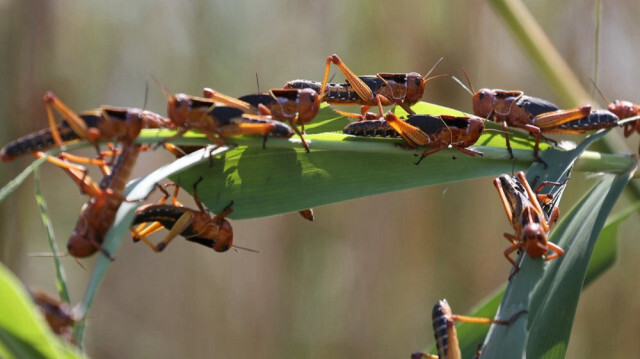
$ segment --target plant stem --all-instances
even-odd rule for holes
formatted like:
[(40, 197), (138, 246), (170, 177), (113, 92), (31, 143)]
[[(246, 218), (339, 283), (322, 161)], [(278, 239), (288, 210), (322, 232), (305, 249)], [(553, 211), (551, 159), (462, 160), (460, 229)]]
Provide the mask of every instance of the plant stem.
[(548, 80), (561, 97), (561, 102), (565, 108), (591, 102), (591, 97), (581, 84), (577, 77), (551, 42), (533, 16), (520, 0), (491, 0), (494, 9), (503, 19), (509, 27), (526, 54)]
[(54, 264), (56, 271), (56, 283), (59, 296), (66, 304), (70, 303), (70, 298), (66, 282), (66, 275), (59, 256), (59, 250), (56, 242), (52, 224), (48, 215), (47, 205), (43, 195), (40, 183), (39, 167), (34, 167), (35, 191), (36, 200), (39, 206), (49, 245), (53, 254)]

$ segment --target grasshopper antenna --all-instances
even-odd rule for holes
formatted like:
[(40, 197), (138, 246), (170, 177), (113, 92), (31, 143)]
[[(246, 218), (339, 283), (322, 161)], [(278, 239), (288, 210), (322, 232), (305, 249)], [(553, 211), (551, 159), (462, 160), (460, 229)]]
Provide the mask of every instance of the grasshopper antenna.
[(232, 245), (232, 249), (233, 247), (235, 251), (238, 252), (238, 249), (248, 251), (254, 253), (260, 253), (260, 251), (245, 247), (238, 246), (234, 245)]
[(421, 81), (421, 85), (424, 89), (424, 87), (428, 81), (442, 77), (447, 76), (449, 75), (447, 74), (441, 74), (430, 77), (429, 76), (435, 69), (439, 64), (441, 62), (444, 60), (444, 57), (440, 57), (428, 72), (422, 77)]
[(591, 83), (593, 84), (595, 88), (602, 98), (606, 103), (607, 104), (611, 103), (604, 95), (599, 88), (596, 83), (591, 77), (590, 79)]
[(149, 83), (148, 78), (145, 83), (145, 93), (144, 100), (143, 111), (145, 110), (148, 102), (149, 87)]
[(473, 86), (469, 76), (465, 68), (463, 67), (462, 66), (462, 70), (466, 78), (469, 85), (469, 87), (468, 87), (462, 83), (459, 79), (454, 76), (452, 76), (453, 80), (455, 81), (462, 87), (473, 97), (475, 92), (476, 92)]
[(432, 77), (428, 77), (444, 59), (444, 57), (440, 57), (428, 72), (425, 74), (424, 79), (424, 83), (425, 83), (431, 80), (441, 77), (448, 76), (448, 74), (444, 74), (436, 75)]
[[(172, 97), (168, 90), (164, 87), (160, 81), (155, 77), (153, 73), (149, 72), (148, 74), (152, 79), (160, 88), (164, 95), (167, 100), (167, 101), (171, 101), (171, 97)], [(145, 102), (146, 104), (146, 99)]]
[(454, 81), (456, 82), (472, 96), (475, 94), (466, 86), (456, 77), (455, 76), (451, 76)]
[(468, 82), (472, 92), (474, 93), (476, 92), (473, 86), (469, 76), (465, 68), (463, 67), (462, 66), (462, 70)]
[(336, 74), (335, 70), (329, 79), (328, 82), (329, 83), (331, 83), (333, 80)]
[(257, 92), (260, 93), (260, 87), (258, 74), (257, 72), (255, 73), (257, 88)]
[(428, 77), (435, 69), (439, 64), (441, 62), (444, 60), (444, 57), (440, 57), (432, 67), (426, 74), (425, 77)]

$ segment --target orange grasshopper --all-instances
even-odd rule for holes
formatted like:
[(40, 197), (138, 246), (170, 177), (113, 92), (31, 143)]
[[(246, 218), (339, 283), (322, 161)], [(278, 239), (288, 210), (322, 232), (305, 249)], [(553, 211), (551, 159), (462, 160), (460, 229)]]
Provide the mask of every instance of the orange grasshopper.
[[(236, 99), (208, 88), (203, 89), (204, 97), (231, 107), (237, 108), (250, 115), (269, 115), (275, 120), (283, 122), (288, 122), (291, 127), (300, 138), (303, 146), (308, 153), (309, 151), (309, 146), (302, 136), (304, 132), (304, 125), (312, 121), (317, 115), (322, 98), (314, 89), (273, 89), (266, 93), (262, 93), (246, 95)], [(297, 129), (297, 125), (301, 125), (301, 130)]]
[[(447, 300), (439, 300), (434, 307), (432, 313), (434, 333), (438, 355), (433, 355), (420, 352), (412, 353), (411, 359), (462, 359), (455, 325), (455, 321), (471, 323), (487, 324), (510, 325), (518, 319), (523, 314), (528, 313), (528, 310), (523, 310), (513, 315), (507, 320), (500, 320), (457, 315), (453, 314)], [(475, 356), (478, 358), (480, 353), (480, 348)]]
[[(398, 105), (411, 115), (416, 113), (410, 108), (423, 97), (427, 81), (447, 75), (428, 76), (442, 60), (442, 57), (424, 77), (417, 72), (403, 73), (379, 73), (375, 75), (357, 76), (335, 53), (327, 58), (322, 83), (305, 80), (296, 80), (287, 82), (284, 87), (298, 89), (311, 88), (318, 92), (324, 101), (333, 105), (361, 105), (361, 115), (357, 115), (340, 111), (338, 113), (351, 117), (361, 119), (371, 119), (371, 117), (383, 117), (382, 106)], [(329, 70), (332, 63), (338, 67), (347, 79), (346, 83), (338, 84), (328, 83)], [(378, 106), (379, 114), (371, 116), (367, 112), (368, 108)]]
[[(553, 207), (548, 219), (541, 207), (540, 202), (544, 203), (549, 200), (549, 195), (536, 195), (529, 185), (523, 172), (518, 172), (515, 177), (504, 175), (495, 178), (493, 182), (498, 192), (509, 221), (515, 230), (515, 234), (504, 233), (505, 238), (513, 245), (504, 251), (505, 258), (513, 265), (514, 270), (510, 278), (519, 271), (519, 267), (509, 254), (522, 249), (533, 258), (543, 257), (550, 251), (555, 253), (544, 258), (548, 261), (564, 255), (564, 250), (555, 244), (548, 241), (548, 235), (552, 225), (557, 221), (559, 213), (558, 207)], [(537, 189), (538, 193), (545, 185), (563, 185), (555, 182), (543, 182)]]
[(540, 139), (550, 140), (542, 134), (549, 133), (583, 134), (589, 131), (610, 128), (618, 125), (618, 116), (606, 110), (591, 110), (591, 106), (587, 105), (567, 110), (561, 110), (554, 104), (546, 100), (525, 95), (523, 91), (509, 91), (485, 88), (475, 91), (465, 70), (471, 91), (455, 77), (453, 78), (472, 95), (473, 114), (502, 124), (506, 135), (506, 141), (507, 149), (513, 159), (513, 155), (508, 134), (508, 127), (522, 128), (535, 137), (534, 156), (537, 160), (542, 161), (538, 155)]
[[(47, 92), (44, 97), (45, 108), (49, 124), (48, 128), (18, 139), (6, 145), (0, 152), (0, 159), (6, 162), (28, 153), (41, 153), (37, 156), (41, 157), (43, 152), (56, 146), (61, 147), (64, 143), (75, 140), (84, 139), (92, 143), (98, 152), (100, 158), (92, 159), (62, 153), (59, 157), (78, 163), (98, 164), (106, 175), (109, 171), (103, 159), (104, 154), (113, 152), (101, 152), (97, 145), (99, 141), (119, 141), (132, 137), (133, 133), (139, 132), (138, 127), (145, 128), (166, 128), (171, 126), (169, 120), (155, 113), (135, 108), (130, 108), (103, 106), (97, 109), (76, 113), (67, 106), (56, 96), (51, 92)], [(54, 110), (63, 116), (64, 120), (59, 126), (55, 124)]]
[[(612, 102), (607, 99), (594, 82), (596, 88), (600, 95), (608, 105), (608, 110), (618, 116), (620, 120), (629, 119), (627, 118), (635, 117), (640, 115), (640, 105), (624, 100), (615, 100)], [(629, 137), (635, 132), (640, 133), (640, 120), (623, 123), (623, 133), (625, 137)], [(640, 154), (640, 146), (638, 151)]]
[(167, 109), (168, 117), (174, 127), (178, 129), (178, 133), (173, 138), (181, 136), (189, 130), (197, 130), (201, 132), (210, 140), (220, 146), (225, 145), (225, 139), (230, 137), (243, 135), (254, 136), (258, 135), (280, 137), (287, 138), (291, 137), (293, 133), (290, 127), (283, 123), (274, 120), (269, 116), (252, 116), (244, 114), (240, 109), (227, 106), (217, 106), (215, 100), (180, 93), (172, 95), (162, 86), (158, 80), (153, 77), (154, 81), (159, 85), (167, 101)]
[[(233, 228), (226, 218), (232, 211), (232, 202), (218, 214), (212, 217), (201, 202), (198, 195), (197, 186), (204, 178), (200, 177), (193, 186), (193, 197), (198, 208), (197, 210), (185, 207), (176, 200), (179, 187), (176, 186), (171, 205), (165, 204), (169, 195), (161, 186), (157, 186), (165, 193), (159, 203), (147, 205), (138, 208), (132, 225), (140, 224), (136, 229), (132, 228), (132, 239), (136, 242), (141, 240), (149, 246), (155, 252), (163, 251), (172, 240), (180, 234), (189, 241), (195, 242), (219, 252), (224, 252), (232, 247), (244, 249), (233, 245)], [(170, 230), (161, 242), (154, 244), (146, 237), (162, 228), (166, 228)], [(145, 227), (146, 222), (153, 222)]]
[(481, 153), (468, 147), (476, 143), (484, 129), (484, 123), (482, 119), (475, 117), (459, 117), (444, 115), (437, 116), (425, 115), (412, 115), (404, 121), (399, 119), (395, 114), (389, 112), (384, 116), (384, 120), (373, 120), (354, 122), (345, 126), (343, 133), (359, 136), (369, 136), (402, 137), (410, 148), (415, 148), (419, 146), (428, 146), (433, 148), (425, 150), (415, 164), (417, 165), (427, 156), (447, 148), (451, 147), (467, 155), (474, 156)]

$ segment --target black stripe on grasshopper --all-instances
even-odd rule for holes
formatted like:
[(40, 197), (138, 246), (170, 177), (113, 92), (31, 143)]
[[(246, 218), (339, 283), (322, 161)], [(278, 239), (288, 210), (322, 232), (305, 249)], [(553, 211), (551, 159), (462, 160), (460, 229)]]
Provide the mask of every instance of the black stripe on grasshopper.
[[(35, 132), (12, 141), (0, 150), (0, 159), (5, 162), (10, 161), (20, 156), (39, 151), (46, 151), (56, 146), (52, 133), (51, 128), (45, 128), (45, 129)], [(56, 126), (63, 142), (81, 139), (73, 130), (66, 121), (62, 121), (62, 123)], [(87, 114), (80, 114), (80, 117), (85, 123), (88, 128), (95, 128), (100, 121), (100, 117), (93, 113)]]
[(261, 104), (265, 105), (265, 106), (269, 107), (277, 102), (269, 93), (259, 93), (255, 94), (251, 94), (243, 96), (238, 98), (238, 100), (248, 103), (252, 106), (256, 108)]
[(244, 114), (242, 110), (236, 108), (225, 106), (217, 106), (212, 108), (208, 113), (214, 120), (217, 126), (219, 126), (231, 124), (233, 119), (242, 117), (243, 113)]
[[(456, 117), (421, 115), (413, 115), (404, 120), (406, 123), (416, 127), (428, 134), (434, 134), (445, 128), (465, 128), (469, 126), (468, 118), (464, 117), (460, 118)], [(357, 136), (368, 137), (401, 137), (383, 118), (378, 120), (374, 120), (353, 122), (349, 124), (343, 129), (343, 133)]]
[[(425, 115), (412, 115), (405, 121), (400, 120), (395, 114), (390, 112), (385, 115), (385, 123), (380, 121), (363, 121), (352, 123), (342, 131), (347, 134), (382, 133), (391, 137), (400, 135), (406, 143), (408, 147), (413, 149), (419, 146), (426, 146), (430, 147), (422, 153), (415, 164), (418, 165), (425, 157), (450, 147), (470, 156), (481, 155), (483, 153), (467, 148), (475, 144), (484, 130), (484, 123), (482, 119), (477, 117), (458, 117), (446, 115), (435, 116)], [(394, 128), (394, 132), (385, 130), (386, 125)]]
[(250, 118), (243, 116), (244, 112), (241, 110), (236, 108), (225, 106), (217, 106), (210, 110), (209, 114), (215, 119), (216, 124), (218, 127), (240, 123), (248, 123), (263, 124), (268, 123), (274, 125), (274, 129), (268, 133), (270, 136), (287, 138), (292, 136), (293, 132), (290, 126), (281, 122), (272, 120), (270, 117), (268, 119)]
[[(352, 104), (366, 101), (359, 96), (347, 79), (345, 83), (328, 83), (324, 94), (323, 101), (333, 104), (338, 104), (343, 103), (348, 104)], [(284, 89), (290, 88), (297, 89), (311, 88), (320, 93), (322, 83), (320, 82), (305, 80), (296, 80), (285, 83)], [(377, 76), (371, 75), (357, 77), (361, 80), (370, 88), (373, 93), (379, 93), (383, 87), (387, 85), (384, 80)], [(393, 81), (398, 83), (407, 84), (407, 74), (380, 74), (387, 81)]]
[[(449, 353), (449, 347), (450, 341), (449, 332), (454, 328), (451, 318), (452, 312), (445, 298), (434, 305), (432, 312), (432, 322), (438, 355), (442, 358), (447, 358)], [(459, 354), (459, 350), (457, 347), (457, 336), (456, 339), (456, 349)], [(453, 332), (455, 335), (455, 328)]]
[[(433, 308), (432, 313), (432, 322), (438, 356), (420, 352), (412, 353), (411, 359), (462, 359), (459, 342), (455, 325), (457, 321), (469, 323), (505, 325), (510, 325), (518, 319), (522, 315), (529, 312), (526, 310), (521, 310), (506, 320), (464, 316), (453, 314), (447, 300), (444, 299), (437, 302)], [(480, 345), (475, 357), (478, 358), (481, 352), (481, 345)]]
[[(0, 150), (0, 159), (5, 162), (10, 161), (20, 156), (38, 151), (47, 151), (55, 146), (55, 142), (50, 128), (47, 128), (25, 136), (13, 141), (8, 144)], [(60, 134), (62, 141), (70, 141), (79, 139), (78, 135), (72, 130), (66, 122), (56, 126)]]
[[(324, 94), (323, 101), (333, 104), (341, 104), (339, 103), (352, 104), (362, 102), (368, 102), (367, 99), (362, 99), (357, 93), (348, 79), (345, 83), (328, 83)], [(403, 84), (407, 88), (407, 74), (397, 73), (399, 74), (379, 74), (379, 76), (371, 75), (357, 76), (373, 93), (380, 93), (384, 87), (391, 83)], [(303, 80), (295, 80), (286, 83), (284, 88), (291, 88), (298, 89), (311, 88), (320, 93), (322, 82)]]
[(514, 105), (522, 108), (533, 116), (536, 116), (545, 113), (559, 110), (558, 106), (549, 101), (539, 98), (523, 95)]
[[(172, 229), (178, 219), (185, 213), (192, 210), (186, 207), (181, 207), (172, 205), (158, 204), (150, 204), (139, 207), (137, 211), (132, 225), (135, 225), (148, 222), (160, 222), (166, 229)], [(194, 236), (198, 234), (194, 231), (192, 227), (187, 227), (181, 234), (182, 236), (187, 237)], [(192, 240), (198, 237), (192, 237), (188, 240)], [(205, 238), (200, 238), (203, 240), (208, 240)]]
[(515, 178), (511, 176), (507, 175), (501, 175), (497, 178), (506, 196), (506, 198), (511, 208), (514, 213), (522, 213), (523, 209), (525, 203), (528, 203), (528, 195), (523, 185)]
[(615, 114), (607, 110), (593, 110), (589, 116), (562, 124), (558, 127), (560, 130), (579, 131), (589, 131), (610, 128), (618, 125), (619, 119)]
[[(325, 92), (323, 97), (323, 101), (334, 104), (346, 103), (351, 104), (360, 100), (360, 96), (354, 91), (352, 86), (348, 83), (328, 83), (325, 89)], [(283, 88), (288, 89), (303, 89), (307, 88), (312, 89), (319, 93), (322, 86), (321, 82), (306, 80), (299, 80), (288, 81)], [(383, 82), (371, 76), (364, 76), (360, 78), (371, 88), (373, 81), (377, 80), (381, 83)]]
[(383, 119), (377, 119), (379, 120), (362, 121), (354, 122), (349, 124), (343, 129), (343, 133), (356, 136), (369, 137), (400, 137), (398, 133)]
[[(158, 222), (164, 227), (171, 231), (176, 225), (185, 226), (179, 234), (189, 241), (194, 242), (213, 249), (218, 252), (224, 252), (233, 246), (233, 230), (229, 222), (224, 218), (232, 211), (230, 205), (220, 214), (212, 218), (209, 213), (202, 206), (200, 210), (196, 210), (180, 206), (160, 204), (152, 204), (138, 208), (134, 220), (133, 225), (149, 222)], [(174, 237), (170, 234), (161, 242), (157, 245), (152, 244), (146, 240), (146, 234), (142, 235), (137, 233), (133, 236), (134, 241), (143, 240), (157, 252), (162, 251)], [(199, 202), (195, 193), (194, 195), (197, 204)], [(184, 222), (187, 217), (188, 221)]]

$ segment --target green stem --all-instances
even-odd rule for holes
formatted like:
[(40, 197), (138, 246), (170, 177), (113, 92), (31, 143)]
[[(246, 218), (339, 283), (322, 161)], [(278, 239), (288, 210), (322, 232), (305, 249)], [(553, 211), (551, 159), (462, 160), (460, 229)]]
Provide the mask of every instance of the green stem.
[(598, 84), (599, 53), (600, 45), (600, 30), (602, 15), (602, 0), (596, 0), (595, 5), (596, 10), (594, 15), (595, 19), (595, 23), (594, 36), (595, 40), (594, 49), (594, 58), (593, 81)]
[(66, 282), (66, 275), (59, 256), (59, 250), (56, 242), (52, 224), (48, 215), (47, 205), (43, 195), (40, 183), (39, 167), (34, 167), (35, 192), (36, 200), (39, 206), (49, 245), (53, 255), (56, 272), (56, 280), (57, 288), (60, 298), (66, 303), (70, 303), (70, 298)]
[(578, 104), (591, 103), (591, 97), (581, 84), (577, 77), (551, 42), (533, 16), (520, 0), (491, 0), (494, 9), (503, 19), (509, 27), (526, 54), (558, 92), (561, 97), (561, 103), (566, 107), (572, 107)]

